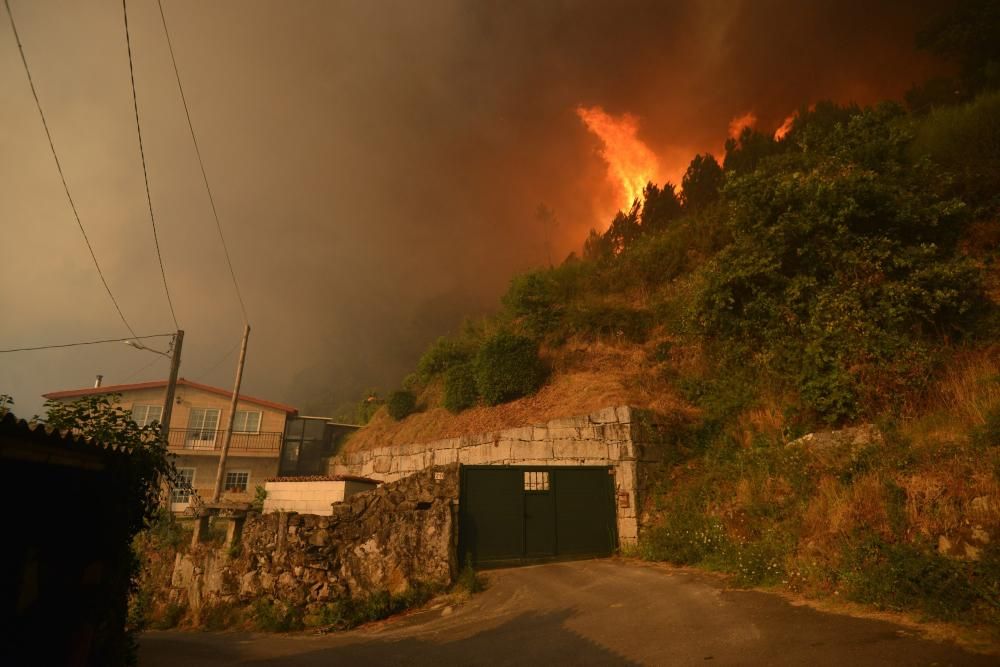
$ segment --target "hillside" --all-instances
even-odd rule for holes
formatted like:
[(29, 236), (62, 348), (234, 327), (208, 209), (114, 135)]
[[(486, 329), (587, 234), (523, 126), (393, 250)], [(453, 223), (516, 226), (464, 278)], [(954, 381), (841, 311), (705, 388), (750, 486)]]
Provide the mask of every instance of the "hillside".
[[(375, 415), (346, 445), (351, 449), (418, 442), (577, 415), (618, 403), (686, 416), (678, 421), (676, 460), (663, 470), (659, 494), (644, 509), (660, 519), (640, 537), (640, 556), (728, 572), (737, 584), (773, 586), (816, 597), (837, 596), (891, 610), (914, 610), (924, 617), (1000, 627), (1000, 170), (1000, 92), (986, 94), (920, 114), (890, 102), (868, 109), (823, 103), (801, 110), (780, 139), (747, 130), (728, 145), (721, 163), (709, 154), (695, 157), (681, 185), (648, 186), (631, 211), (619, 213), (604, 233), (591, 232), (582, 257), (514, 278), (497, 315), (437, 341), (383, 408), (371, 400), (362, 405)], [(829, 452), (788, 443), (807, 433), (873, 423), (878, 435), (869, 442)]]

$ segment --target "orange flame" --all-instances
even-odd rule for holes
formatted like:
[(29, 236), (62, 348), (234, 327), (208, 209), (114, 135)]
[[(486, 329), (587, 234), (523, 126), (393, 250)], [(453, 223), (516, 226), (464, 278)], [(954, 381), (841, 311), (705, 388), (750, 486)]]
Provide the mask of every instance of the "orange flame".
[(601, 140), (602, 146), (600, 154), (608, 166), (608, 178), (620, 186), (622, 193), (622, 208), (627, 211), (637, 199), (641, 201), (643, 190), (647, 183), (654, 181), (658, 166), (658, 162), (654, 152), (638, 138), (638, 118), (628, 113), (616, 118), (610, 115), (599, 106), (587, 107), (579, 106), (576, 110), (577, 114), (589, 130)]
[(751, 110), (740, 116), (734, 117), (729, 124), (729, 136), (733, 139), (738, 139), (740, 135), (745, 128), (752, 127), (756, 124), (757, 120), (756, 116)]
[(773, 136), (776, 141), (782, 140), (788, 133), (790, 131), (795, 118), (795, 114), (789, 115), (775, 131)]

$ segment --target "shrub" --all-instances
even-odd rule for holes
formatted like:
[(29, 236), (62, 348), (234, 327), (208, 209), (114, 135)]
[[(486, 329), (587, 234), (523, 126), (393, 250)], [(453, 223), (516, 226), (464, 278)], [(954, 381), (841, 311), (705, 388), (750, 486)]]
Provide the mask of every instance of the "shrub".
[(898, 610), (919, 609), (932, 618), (953, 619), (970, 610), (976, 603), (979, 596), (973, 586), (968, 566), (936, 553), (931, 546), (902, 543), (888, 543), (876, 535), (865, 535), (847, 551), (846, 571), (843, 578), (850, 598), (856, 601), (873, 604), (881, 608)]
[(473, 358), (475, 351), (475, 345), (466, 340), (446, 337), (440, 337), (431, 345), (418, 361), (417, 375), (421, 381), (428, 382), (434, 377), (442, 374), (454, 366), (469, 362)]
[(490, 406), (516, 399), (535, 392), (543, 382), (545, 374), (543, 365), (538, 355), (538, 345), (534, 340), (505, 331), (500, 331), (485, 341), (475, 359), (475, 376), (478, 393)]
[(474, 369), (472, 363), (466, 363), (449, 368), (444, 377), (444, 407), (453, 413), (457, 413), (474, 405), (479, 397)]
[(551, 271), (539, 271), (518, 276), (513, 279), (507, 293), (502, 297), (502, 302), (509, 315), (516, 320), (533, 336), (541, 337), (557, 328), (565, 305), (559, 297), (557, 290), (558, 286)]
[(254, 602), (251, 611), (254, 624), (259, 630), (271, 632), (285, 632), (302, 629), (304, 627), (301, 610), (293, 606), (266, 598), (260, 598)]
[(390, 394), (387, 403), (387, 410), (391, 417), (396, 420), (401, 420), (416, 411), (416, 397), (413, 392), (406, 390), (397, 390)]
[(465, 566), (459, 574), (454, 587), (471, 595), (480, 592), (485, 589), (485, 583), (482, 579), (473, 568), (470, 555), (467, 559)]

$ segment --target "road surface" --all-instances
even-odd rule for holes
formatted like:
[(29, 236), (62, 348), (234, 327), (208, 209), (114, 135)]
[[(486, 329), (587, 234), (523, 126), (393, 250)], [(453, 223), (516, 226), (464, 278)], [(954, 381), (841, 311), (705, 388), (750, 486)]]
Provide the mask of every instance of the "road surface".
[(549, 564), (490, 572), (490, 587), (459, 606), (435, 609), (344, 633), (279, 635), (166, 631), (145, 633), (140, 641), (140, 666), (197, 667), (231, 665), (313, 666), (318, 665), (791, 665), (860, 667), (866, 665), (1000, 665), (1000, 659), (967, 652), (953, 644), (922, 639), (911, 630), (887, 622), (826, 613), (791, 604), (777, 595), (728, 589), (708, 576), (616, 559)]

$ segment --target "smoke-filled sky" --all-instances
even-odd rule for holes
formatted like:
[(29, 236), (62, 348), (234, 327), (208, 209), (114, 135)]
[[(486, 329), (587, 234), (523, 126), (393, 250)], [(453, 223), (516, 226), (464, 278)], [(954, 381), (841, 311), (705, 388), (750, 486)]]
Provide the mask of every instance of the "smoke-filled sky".
[[(489, 311), (514, 273), (559, 260), (580, 246), (590, 227), (603, 229), (623, 202), (622, 184), (609, 178), (609, 151), (593, 123), (605, 119), (655, 156), (652, 179), (677, 181), (695, 152), (721, 152), (732, 121), (751, 113), (760, 129), (773, 132), (796, 107), (823, 99), (868, 103), (900, 95), (936, 65), (913, 47), (914, 33), (937, 4), (929, 1), (727, 0), (642, 2), (406, 1), (162, 0), (185, 93), (252, 327), (243, 391), (323, 414), (369, 387), (393, 388), (432, 338), (454, 329), (463, 316)], [(172, 331), (153, 243), (134, 121), (121, 2), (11, 0), (15, 20), (69, 186), (106, 278), (132, 325), (140, 334)], [(0, 25), (0, 348), (129, 336), (106, 295), (67, 203), (6, 17)], [(186, 339), (180, 375), (226, 387), (232, 380), (242, 321), (185, 120), (155, 0), (129, 0), (129, 22), (144, 146), (167, 279)], [(90, 385), (99, 372), (107, 384), (165, 378), (168, 360), (118, 344), (0, 355), (0, 392), (13, 394), (22, 417), (40, 410), (42, 392)]]

